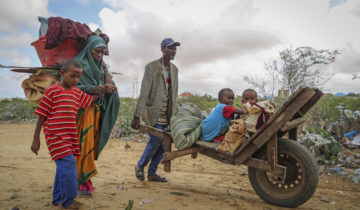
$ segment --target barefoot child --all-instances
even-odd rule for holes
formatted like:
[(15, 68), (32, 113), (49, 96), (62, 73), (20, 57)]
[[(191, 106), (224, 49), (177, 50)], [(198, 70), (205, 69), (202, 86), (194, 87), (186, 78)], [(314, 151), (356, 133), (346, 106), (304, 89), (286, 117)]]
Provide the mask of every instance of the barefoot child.
[(219, 91), (218, 96), (219, 103), (210, 114), (203, 122), (201, 131), (201, 135), (200, 139), (206, 141), (211, 141), (214, 139), (220, 141), (224, 140), (224, 135), (228, 128), (229, 127), (231, 118), (235, 112), (241, 114), (244, 112), (240, 109), (238, 110), (233, 107), (232, 106), (234, 99), (234, 94), (232, 90), (228, 88), (224, 88)]
[(44, 131), (46, 142), (52, 159), (56, 164), (56, 172), (53, 193), (52, 205), (60, 205), (64, 208), (77, 209), (83, 204), (73, 199), (77, 196), (77, 170), (74, 155), (80, 155), (78, 135), (76, 121), (77, 112), (81, 108), (90, 106), (95, 97), (88, 95), (75, 86), (79, 80), (82, 70), (80, 63), (74, 60), (68, 60), (63, 66), (60, 72), (63, 80), (47, 88), (42, 99), (34, 113), (39, 116), (35, 131), (31, 149), (36, 155), (40, 147), (40, 140), (39, 136), (42, 126)]

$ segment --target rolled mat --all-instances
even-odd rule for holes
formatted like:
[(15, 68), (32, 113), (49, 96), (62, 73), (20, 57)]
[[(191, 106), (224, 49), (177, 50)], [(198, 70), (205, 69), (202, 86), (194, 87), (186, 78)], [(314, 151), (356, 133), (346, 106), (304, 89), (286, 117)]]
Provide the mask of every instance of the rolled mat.
[(171, 135), (175, 143), (175, 147), (179, 150), (190, 148), (200, 137), (201, 133), (201, 126), (203, 121), (205, 117), (201, 112), (198, 107), (191, 103), (185, 103), (180, 105), (177, 113), (171, 118), (170, 125), (171, 131)]

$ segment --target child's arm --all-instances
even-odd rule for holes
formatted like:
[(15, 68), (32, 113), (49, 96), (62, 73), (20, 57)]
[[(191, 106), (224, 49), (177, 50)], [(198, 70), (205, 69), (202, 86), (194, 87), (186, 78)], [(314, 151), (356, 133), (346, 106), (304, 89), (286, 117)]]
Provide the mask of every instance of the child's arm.
[(37, 123), (35, 130), (35, 131), (32, 144), (31, 147), (32, 152), (33, 152), (37, 155), (38, 150), (39, 152), (40, 146), (40, 132), (43, 124), (45, 120), (45, 118), (39, 117)]
[(243, 109), (237, 109), (229, 105), (226, 105), (223, 110), (223, 114), (224, 118), (228, 119), (229, 118), (233, 117), (233, 119), (237, 119), (241, 115), (244, 113)]
[(234, 119), (236, 119), (240, 118), (240, 116), (244, 114), (244, 110), (242, 109), (236, 109), (234, 112)]
[(98, 95), (93, 95), (92, 103), (93, 103), (101, 96)]

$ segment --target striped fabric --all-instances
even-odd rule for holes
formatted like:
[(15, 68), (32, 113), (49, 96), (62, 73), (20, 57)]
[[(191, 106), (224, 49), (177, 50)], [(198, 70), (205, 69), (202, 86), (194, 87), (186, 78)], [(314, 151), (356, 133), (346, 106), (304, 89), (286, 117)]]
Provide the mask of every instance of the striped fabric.
[(156, 123), (156, 124), (163, 125), (167, 125), (169, 124), (168, 119), (168, 112), (167, 114), (168, 108), (169, 94), (170, 76), (169, 71), (164, 70), (163, 73), (166, 82), (164, 83), (166, 84), (165, 87), (166, 87), (165, 90), (163, 97), (162, 104), (162, 106), (160, 110), (160, 115)]
[(79, 109), (90, 106), (92, 101), (92, 96), (86, 94), (76, 87), (74, 87), (70, 90), (66, 90), (57, 83), (47, 88), (44, 95), (34, 113), (40, 117), (45, 118), (45, 121), (43, 125), (43, 129), (45, 136), (47, 145), (52, 159), (55, 160), (66, 156), (72, 153), (75, 155), (80, 155), (76, 117)]
[(190, 148), (199, 138), (201, 134), (201, 124), (205, 118), (199, 109), (193, 104), (189, 103), (185, 103), (180, 106), (178, 111), (176, 115), (171, 118), (170, 126), (171, 130), (171, 135), (175, 143), (175, 147), (179, 150)]

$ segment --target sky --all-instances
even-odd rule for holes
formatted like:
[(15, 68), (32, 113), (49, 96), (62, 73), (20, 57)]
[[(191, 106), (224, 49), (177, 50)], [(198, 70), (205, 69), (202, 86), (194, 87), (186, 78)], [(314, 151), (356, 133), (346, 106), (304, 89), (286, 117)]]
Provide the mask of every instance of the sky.
[[(354, 0), (187, 0), (25, 0), (2, 0), (0, 11), (0, 64), (32, 67), (41, 66), (35, 50), (30, 44), (38, 39), (39, 27), (38, 16), (47, 17), (58, 16), (87, 24), (92, 31), (99, 28), (110, 37), (109, 47), (110, 55), (103, 58), (110, 66), (110, 71), (123, 74), (114, 74), (113, 78), (118, 87), (120, 97), (137, 97), (139, 93), (144, 67), (149, 62), (161, 57), (160, 41), (168, 36), (181, 43), (177, 50), (177, 54), (173, 62), (179, 68), (179, 93), (187, 91), (195, 94), (216, 96), (219, 90), (226, 87), (233, 89), (237, 96), (244, 90), (252, 86), (243, 79), (247, 76), (266, 83), (266, 88), (270, 90), (271, 80), (266, 75), (264, 64), (279, 58), (279, 52), (290, 47), (296, 48), (306, 46), (319, 50), (323, 49), (336, 50), (340, 52), (334, 63), (319, 67), (322, 75), (333, 75), (324, 88), (325, 93), (350, 92), (360, 93), (360, 79), (352, 79), (354, 74), (360, 74), (360, 0)], [(25, 97), (20, 83), (30, 75), (12, 72), (8, 69), (0, 68), (0, 98)]]

